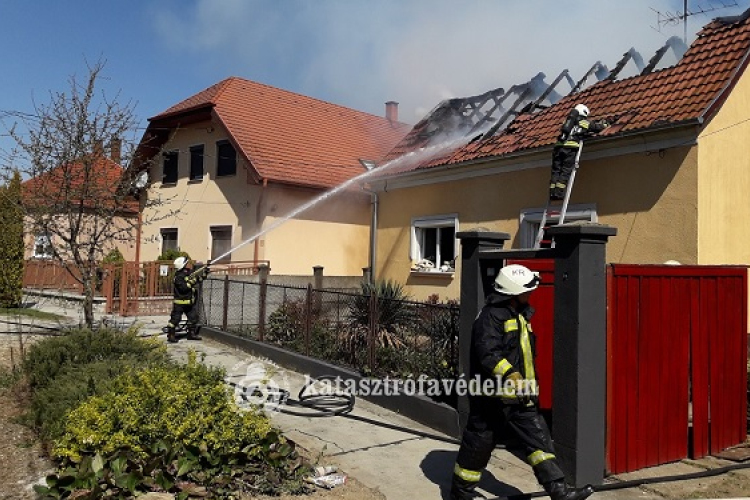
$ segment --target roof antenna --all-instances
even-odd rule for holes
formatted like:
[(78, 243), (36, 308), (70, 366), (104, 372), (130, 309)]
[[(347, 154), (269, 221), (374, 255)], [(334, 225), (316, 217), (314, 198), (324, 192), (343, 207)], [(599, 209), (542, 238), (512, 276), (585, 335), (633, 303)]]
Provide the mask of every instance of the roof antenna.
[(691, 10), (688, 6), (688, 0), (684, 0), (683, 5), (683, 12), (677, 11), (673, 13), (669, 11), (662, 12), (653, 8), (650, 9), (657, 13), (657, 27), (651, 27), (661, 33), (664, 26), (675, 26), (683, 23), (683, 41), (687, 46), (687, 18), (699, 14), (706, 14), (710, 12), (726, 9), (739, 6), (735, 0), (731, 2), (721, 0), (720, 5), (713, 3), (707, 8), (698, 5), (697, 9)]

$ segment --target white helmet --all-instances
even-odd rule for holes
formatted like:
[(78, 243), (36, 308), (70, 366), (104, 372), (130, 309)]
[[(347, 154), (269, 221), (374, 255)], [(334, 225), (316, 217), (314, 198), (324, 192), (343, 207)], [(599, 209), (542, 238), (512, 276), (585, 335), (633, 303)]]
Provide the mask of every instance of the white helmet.
[(189, 260), (187, 257), (181, 256), (177, 258), (173, 262), (176, 269), (176, 270), (180, 270), (184, 268), (187, 264)]
[(541, 281), (539, 273), (533, 272), (524, 266), (516, 264), (512, 264), (501, 268), (494, 282), (494, 289), (501, 294), (511, 296), (516, 296), (536, 289)]
[(588, 117), (588, 116), (590, 112), (588, 107), (583, 104), (579, 104), (575, 106), (575, 110), (582, 116), (585, 117), (583, 118)]

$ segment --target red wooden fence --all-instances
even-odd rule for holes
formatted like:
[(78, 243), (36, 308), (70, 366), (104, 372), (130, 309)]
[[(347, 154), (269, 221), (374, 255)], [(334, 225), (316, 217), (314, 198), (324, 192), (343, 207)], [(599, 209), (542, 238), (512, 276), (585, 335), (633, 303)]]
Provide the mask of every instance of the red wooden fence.
[[(612, 473), (620, 473), (691, 457), (701, 457), (743, 442), (746, 436), (747, 332), (747, 268), (723, 266), (657, 266), (613, 265), (608, 267), (607, 418), (607, 468)], [(537, 312), (532, 321), (537, 340), (537, 370), (540, 386), (540, 408), (549, 409), (552, 403), (554, 284), (554, 262), (549, 260), (524, 260), (507, 263), (520, 263), (542, 274), (542, 284), (530, 299)]]
[(619, 473), (690, 457), (697, 458), (743, 442), (746, 436), (747, 272), (746, 267), (611, 265), (608, 271), (608, 388), (607, 466), (610, 472)]

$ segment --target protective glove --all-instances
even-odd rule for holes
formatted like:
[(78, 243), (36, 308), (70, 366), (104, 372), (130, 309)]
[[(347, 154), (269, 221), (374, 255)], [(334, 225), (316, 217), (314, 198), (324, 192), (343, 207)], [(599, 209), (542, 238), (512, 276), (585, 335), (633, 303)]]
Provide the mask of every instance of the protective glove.
[(528, 404), (531, 400), (531, 394), (524, 394), (522, 390), (520, 392), (519, 389), (523, 389), (523, 384), (524, 378), (518, 371), (514, 371), (505, 376), (505, 381), (513, 381), (513, 393), (515, 396), (515, 400), (524, 405)]

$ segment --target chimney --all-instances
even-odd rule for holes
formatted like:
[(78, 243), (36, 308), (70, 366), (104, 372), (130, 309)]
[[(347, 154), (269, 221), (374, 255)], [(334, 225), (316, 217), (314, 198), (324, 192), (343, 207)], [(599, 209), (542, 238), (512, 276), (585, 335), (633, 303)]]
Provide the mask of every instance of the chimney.
[(386, 109), (385, 116), (389, 121), (394, 122), (398, 122), (398, 102), (392, 101), (388, 101), (385, 103)]
[(98, 157), (103, 156), (104, 152), (103, 141), (100, 139), (96, 139), (94, 140), (93, 149), (93, 154)]
[(121, 159), (122, 140), (118, 138), (113, 137), (110, 142), (110, 159), (114, 162), (120, 165)]

